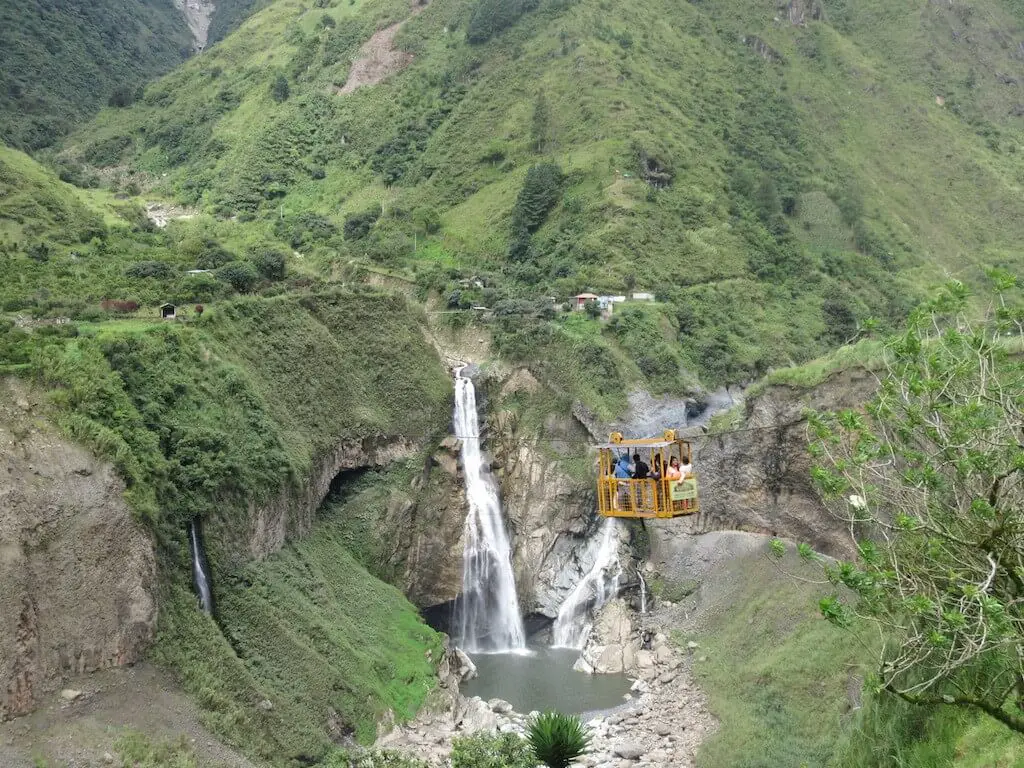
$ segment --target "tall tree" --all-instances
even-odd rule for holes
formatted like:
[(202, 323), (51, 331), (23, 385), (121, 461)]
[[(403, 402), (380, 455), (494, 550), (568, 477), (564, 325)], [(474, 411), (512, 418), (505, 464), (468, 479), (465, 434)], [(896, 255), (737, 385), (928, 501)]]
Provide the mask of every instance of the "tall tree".
[(825, 564), (829, 581), (846, 588), (820, 601), (823, 615), (838, 626), (851, 626), (857, 616), (877, 624), (884, 642), (877, 666), (877, 688), (918, 704), (962, 706), (982, 711), (1016, 731), (1024, 732), (1024, 360), (1024, 319), (1017, 280), (1006, 273), (993, 273), (997, 293), (983, 319), (971, 319), (966, 287), (952, 282), (937, 298), (913, 312), (905, 332), (886, 344), (886, 363), (878, 394), (864, 410), (850, 410), (811, 419), (813, 476), (833, 512), (847, 521), (857, 556), (854, 561)]

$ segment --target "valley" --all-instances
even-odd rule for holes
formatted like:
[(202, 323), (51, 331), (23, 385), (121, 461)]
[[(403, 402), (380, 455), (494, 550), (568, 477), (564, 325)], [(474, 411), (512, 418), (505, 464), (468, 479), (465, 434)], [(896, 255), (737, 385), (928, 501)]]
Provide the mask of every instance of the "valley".
[[(592, 744), (574, 764), (594, 768), (781, 766), (965, 768), (1024, 765), (1021, 713), (1021, 466), (1024, 186), (1024, 13), (1015, 0), (885, 3), (880, 0), (415, 0), (136, 0), (54, 8), (40, 2), (0, 10), (0, 612), (0, 763), (10, 766), (536, 768), (525, 739), (543, 709), (579, 716)], [(598, 445), (632, 460), (613, 434), (658, 439), (691, 447), (699, 501), (674, 518), (602, 517), (598, 510), (640, 509), (625, 493), (598, 503)], [(651, 504), (664, 507), (670, 485), (650, 483)]]

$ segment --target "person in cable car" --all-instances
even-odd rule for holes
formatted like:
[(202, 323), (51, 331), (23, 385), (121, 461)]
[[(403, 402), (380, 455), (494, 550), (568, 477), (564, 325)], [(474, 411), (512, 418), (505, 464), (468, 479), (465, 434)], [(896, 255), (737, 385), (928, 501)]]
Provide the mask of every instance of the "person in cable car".
[(648, 479), (650, 469), (648, 464), (643, 461), (639, 453), (634, 453), (633, 460), (634, 470), (632, 475), (633, 479), (641, 480)]
[(621, 482), (623, 480), (629, 480), (632, 476), (632, 469), (629, 462), (628, 454), (622, 454), (616, 463), (614, 469), (614, 477), (619, 481), (617, 492), (613, 498), (613, 509), (620, 509), (620, 502), (623, 504), (628, 497), (628, 485)]
[(666, 478), (671, 481), (680, 481), (683, 477), (678, 458), (674, 456), (670, 460), (669, 465), (665, 474)]

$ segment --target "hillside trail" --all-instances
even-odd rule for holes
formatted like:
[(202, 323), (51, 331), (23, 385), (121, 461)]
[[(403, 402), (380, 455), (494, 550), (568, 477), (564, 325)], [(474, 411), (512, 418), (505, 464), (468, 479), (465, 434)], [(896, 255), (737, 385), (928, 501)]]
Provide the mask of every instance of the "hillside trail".
[(376, 32), (360, 49), (352, 64), (346, 83), (343, 87), (334, 89), (335, 94), (349, 94), (361, 87), (379, 83), (391, 75), (403, 69), (411, 63), (413, 54), (395, 49), (394, 42), (399, 31), (405, 23), (423, 11), (429, 5), (429, 0), (413, 0), (410, 16), (406, 19)]

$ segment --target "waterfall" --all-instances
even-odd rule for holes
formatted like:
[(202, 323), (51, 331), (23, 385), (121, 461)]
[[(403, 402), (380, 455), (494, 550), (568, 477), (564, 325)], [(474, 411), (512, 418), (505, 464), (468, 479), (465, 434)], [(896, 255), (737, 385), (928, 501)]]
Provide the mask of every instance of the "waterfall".
[(622, 571), (618, 556), (618, 534), (617, 521), (612, 517), (604, 522), (600, 537), (595, 537), (588, 548), (588, 554), (593, 560), (593, 566), (561, 606), (552, 630), (553, 646), (580, 649), (584, 646), (592, 626), (592, 616), (602, 606), (617, 595)]
[(646, 614), (647, 612), (647, 587), (646, 582), (639, 568), (637, 570), (637, 574), (639, 579), (641, 604), (640, 611), (641, 615)]
[(207, 563), (204, 549), (202, 543), (197, 519), (193, 519), (188, 526), (191, 555), (193, 580), (202, 610), (208, 614), (213, 614), (213, 599)]
[(525, 648), (525, 633), (520, 614), (513, 573), (510, 543), (505, 528), (496, 484), (482, 457), (474, 386), (471, 380), (462, 376), (463, 367), (455, 371), (454, 430), (461, 443), (461, 458), (464, 471), (468, 509), (463, 535), (464, 540), (462, 594), (457, 604), (455, 625), (458, 629), (458, 645), (470, 652), (502, 652)]

